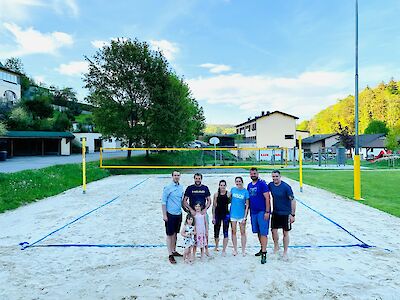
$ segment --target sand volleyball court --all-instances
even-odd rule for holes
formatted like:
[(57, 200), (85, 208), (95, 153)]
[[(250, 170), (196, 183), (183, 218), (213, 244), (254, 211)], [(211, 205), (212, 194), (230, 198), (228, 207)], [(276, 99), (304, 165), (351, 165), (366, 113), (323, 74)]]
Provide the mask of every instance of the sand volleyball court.
[[(200, 298), (223, 299), (398, 299), (400, 290), (400, 239), (399, 235), (400, 219), (359, 203), (345, 199), (322, 190), (307, 186), (301, 194), (295, 181), (284, 178), (292, 187), (299, 200), (289, 253), (289, 261), (282, 260), (281, 256), (272, 254), (272, 238), (269, 236), (269, 251), (266, 265), (261, 265), (259, 259), (252, 255), (258, 251), (258, 241), (251, 231), (251, 225), (247, 224), (248, 243), (247, 256), (232, 256), (231, 240), (226, 258), (212, 252), (212, 257), (192, 265), (185, 265), (180, 258), (175, 266), (168, 263), (160, 200), (162, 189), (171, 180), (169, 175), (127, 175), (111, 177), (88, 184), (87, 194), (83, 195), (80, 187), (0, 215), (0, 299), (196, 299)], [(233, 187), (235, 174), (204, 175), (203, 183), (209, 186), (212, 193), (216, 191), (220, 179), (228, 180), (228, 188)], [(183, 174), (181, 182), (185, 187), (192, 183), (192, 175)], [(212, 225), (210, 226), (210, 244), (214, 245)], [(27, 242), (28, 249), (21, 250), (20, 242)], [(267, 181), (271, 181), (270, 174), (260, 174)], [(242, 174), (246, 184), (249, 180), (248, 174)], [(183, 239), (179, 236), (177, 244), (182, 245)]]

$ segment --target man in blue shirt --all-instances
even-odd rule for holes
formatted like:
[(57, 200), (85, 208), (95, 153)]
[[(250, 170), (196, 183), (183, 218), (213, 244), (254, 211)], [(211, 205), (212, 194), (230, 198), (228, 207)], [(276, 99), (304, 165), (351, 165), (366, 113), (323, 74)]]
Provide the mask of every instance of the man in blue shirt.
[(247, 189), (249, 193), (250, 210), (252, 229), (253, 233), (257, 233), (260, 242), (261, 250), (254, 255), (261, 256), (261, 264), (266, 264), (266, 250), (268, 238), (269, 225), (270, 211), (271, 208), (269, 190), (268, 186), (263, 180), (259, 179), (258, 169), (254, 167), (250, 169), (250, 176), (253, 181), (248, 184)]
[(268, 184), (270, 190), (273, 198), (273, 210), (271, 222), (272, 234), (274, 242), (274, 253), (277, 253), (279, 250), (279, 240), (278, 229), (282, 227), (283, 233), (283, 242), (284, 248), (283, 257), (286, 261), (287, 257), (287, 253), (289, 242), (289, 232), (292, 226), (291, 225), (295, 220), (296, 203), (292, 189), (287, 183), (281, 180), (281, 175), (279, 170), (274, 170), (272, 173), (272, 177), (273, 181)]
[(182, 219), (182, 213), (181, 206), (183, 195), (183, 187), (179, 184), (180, 176), (180, 172), (176, 170), (172, 172), (172, 183), (164, 187), (162, 198), (162, 206), (163, 220), (165, 221), (165, 225), (167, 238), (166, 237), (167, 246), (169, 254), (169, 260), (172, 264), (176, 264), (175, 256), (183, 256), (176, 251), (177, 234), (180, 230)]

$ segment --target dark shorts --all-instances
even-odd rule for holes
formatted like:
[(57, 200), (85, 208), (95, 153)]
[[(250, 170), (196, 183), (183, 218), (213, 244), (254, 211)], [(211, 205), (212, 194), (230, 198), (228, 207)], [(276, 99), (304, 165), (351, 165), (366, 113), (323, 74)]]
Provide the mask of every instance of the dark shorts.
[(277, 229), (281, 228), (285, 231), (289, 231), (291, 230), (290, 215), (282, 215), (272, 214), (271, 223), (271, 229)]
[(181, 225), (182, 221), (182, 214), (178, 215), (173, 215), (167, 212), (168, 221), (165, 222), (166, 234), (169, 236), (171, 236), (179, 232), (180, 230)]

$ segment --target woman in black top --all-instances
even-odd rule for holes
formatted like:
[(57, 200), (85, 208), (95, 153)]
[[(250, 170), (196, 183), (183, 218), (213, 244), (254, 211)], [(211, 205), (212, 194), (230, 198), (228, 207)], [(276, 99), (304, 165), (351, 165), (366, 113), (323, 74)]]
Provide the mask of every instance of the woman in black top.
[(228, 232), (230, 220), (229, 211), (228, 206), (230, 202), (230, 192), (227, 191), (226, 186), (226, 180), (220, 180), (219, 185), (218, 192), (214, 193), (213, 204), (213, 219), (214, 229), (215, 247), (215, 251), (219, 251), (218, 247), (219, 243), (219, 235), (220, 231), (221, 223), (223, 224), (223, 233), (224, 237), (223, 242), (223, 248), (222, 255), (225, 256), (226, 254), (226, 249), (228, 242)]

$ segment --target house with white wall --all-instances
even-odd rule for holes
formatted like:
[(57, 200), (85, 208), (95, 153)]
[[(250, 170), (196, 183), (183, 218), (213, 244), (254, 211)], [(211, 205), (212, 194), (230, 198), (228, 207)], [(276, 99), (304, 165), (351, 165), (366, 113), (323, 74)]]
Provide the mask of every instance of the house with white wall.
[(21, 80), (20, 78), (21, 74), (13, 71), (6, 68), (0, 63), (0, 105), (4, 106), (11, 107), (15, 105), (20, 101), (21, 97)]
[(114, 137), (112, 137), (108, 139), (104, 139), (100, 133), (92, 133), (94, 132), (86, 133), (76, 133), (74, 132), (75, 137), (75, 141), (79, 143), (80, 145), (82, 142), (82, 138), (86, 138), (86, 146), (87, 148), (89, 153), (99, 152), (101, 147), (104, 148), (120, 148), (121, 146), (121, 141)]
[(253, 143), (255, 147), (261, 148), (262, 147), (281, 147), (292, 148), (296, 146), (296, 121), (298, 117), (279, 111), (269, 112), (262, 111), (261, 115), (254, 118), (249, 118), (247, 121), (235, 126), (237, 134), (242, 134), (245, 140)]

